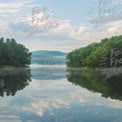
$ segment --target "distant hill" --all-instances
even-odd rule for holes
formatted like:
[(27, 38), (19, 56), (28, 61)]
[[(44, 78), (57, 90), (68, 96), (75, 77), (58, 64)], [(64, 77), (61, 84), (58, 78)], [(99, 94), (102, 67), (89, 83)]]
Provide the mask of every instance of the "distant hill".
[(41, 51), (36, 51), (32, 52), (32, 55), (31, 64), (35, 64), (46, 65), (52, 65), (65, 64), (66, 60), (66, 55), (68, 54), (63, 52), (57, 51), (53, 51), (43, 50), (39, 50)]
[(66, 53), (58, 51), (54, 51), (42, 50), (38, 50), (40, 51), (36, 51), (32, 52), (32, 54), (42, 56), (66, 56)]

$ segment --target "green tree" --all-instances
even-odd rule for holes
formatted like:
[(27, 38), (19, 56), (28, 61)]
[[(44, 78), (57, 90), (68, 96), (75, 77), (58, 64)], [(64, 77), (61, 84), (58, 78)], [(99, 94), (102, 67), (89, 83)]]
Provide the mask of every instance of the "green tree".
[[(81, 67), (85, 66), (92, 67), (111, 67), (118, 66), (116, 67), (122, 66), (122, 60), (121, 62), (122, 54), (122, 35), (120, 36), (111, 37), (109, 40), (108, 38), (102, 39), (100, 43), (94, 43), (82, 48), (77, 49), (69, 53), (68, 52), (67, 59), (67, 65), (70, 67)], [(120, 54), (116, 56), (115, 54), (114, 58), (120, 63), (114, 62), (112, 65), (111, 62), (111, 57), (112, 49), (113, 49), (116, 48), (120, 53)]]
[(0, 63), (1, 66), (5, 65), (20, 66), (25, 66), (30, 64), (31, 62), (31, 54), (27, 48), (23, 45), (22, 44), (18, 44), (14, 39), (6, 39), (6, 42), (3, 37), (2, 39), (1, 37), (0, 42), (0, 60), (1, 58)]

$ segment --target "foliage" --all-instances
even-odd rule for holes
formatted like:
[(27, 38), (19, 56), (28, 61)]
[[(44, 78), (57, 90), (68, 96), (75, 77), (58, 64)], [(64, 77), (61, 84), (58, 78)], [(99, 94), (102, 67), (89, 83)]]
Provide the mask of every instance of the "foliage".
[(6, 40), (5, 42), (4, 38), (0, 38), (0, 66), (6, 65), (19, 66), (25, 66), (30, 64), (31, 56), (31, 54), (27, 48), (25, 48), (25, 46), (21, 44), (15, 43), (17, 42), (13, 39), (6, 39)]
[[(67, 59), (67, 65), (70, 67), (81, 67), (85, 66), (94, 67), (111, 67), (115, 66), (117, 67), (122, 66), (122, 58), (121, 60), (122, 54), (122, 35), (120, 36), (113, 37), (109, 39), (108, 38), (104, 39), (102, 39), (100, 43), (94, 43), (82, 48), (77, 49), (69, 53), (68, 52)], [(111, 50), (113, 49), (117, 49), (117, 51), (121, 51), (121, 53), (117, 56), (113, 57), (117, 59), (113, 59), (119, 61), (117, 62), (113, 62), (111, 65), (110, 61), (111, 63)]]

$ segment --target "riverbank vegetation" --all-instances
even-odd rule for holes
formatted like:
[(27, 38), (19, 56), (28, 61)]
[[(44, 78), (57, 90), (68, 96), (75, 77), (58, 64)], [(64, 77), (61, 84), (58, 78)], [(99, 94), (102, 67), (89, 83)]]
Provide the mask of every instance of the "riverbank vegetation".
[(69, 53), (68, 52), (67, 59), (67, 66), (70, 67), (118, 67), (122, 66), (122, 35), (118, 36), (112, 37), (108, 39), (109, 38), (102, 39), (101, 42), (97, 43), (93, 43), (85, 47), (79, 48), (80, 49), (75, 49), (75, 50)]
[(16, 67), (29, 65), (31, 61), (31, 54), (27, 48), (23, 45), (18, 43), (13, 39), (7, 39), (5, 40), (4, 38), (0, 38), (0, 67), (8, 66), (12, 66)]

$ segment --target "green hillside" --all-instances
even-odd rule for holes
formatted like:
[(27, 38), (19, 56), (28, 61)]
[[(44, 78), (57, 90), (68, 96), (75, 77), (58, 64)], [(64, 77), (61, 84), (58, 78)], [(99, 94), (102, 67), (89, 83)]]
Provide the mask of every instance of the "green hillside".
[(81, 67), (85, 66), (92, 67), (118, 67), (122, 66), (122, 35), (120, 36), (111, 37), (110, 39), (106, 38), (107, 39), (102, 39), (100, 43), (93, 43), (89, 45), (86, 47), (81, 48), (77, 49), (76, 49), (73, 51), (69, 53), (68, 52), (67, 59), (67, 65), (70, 67)]

